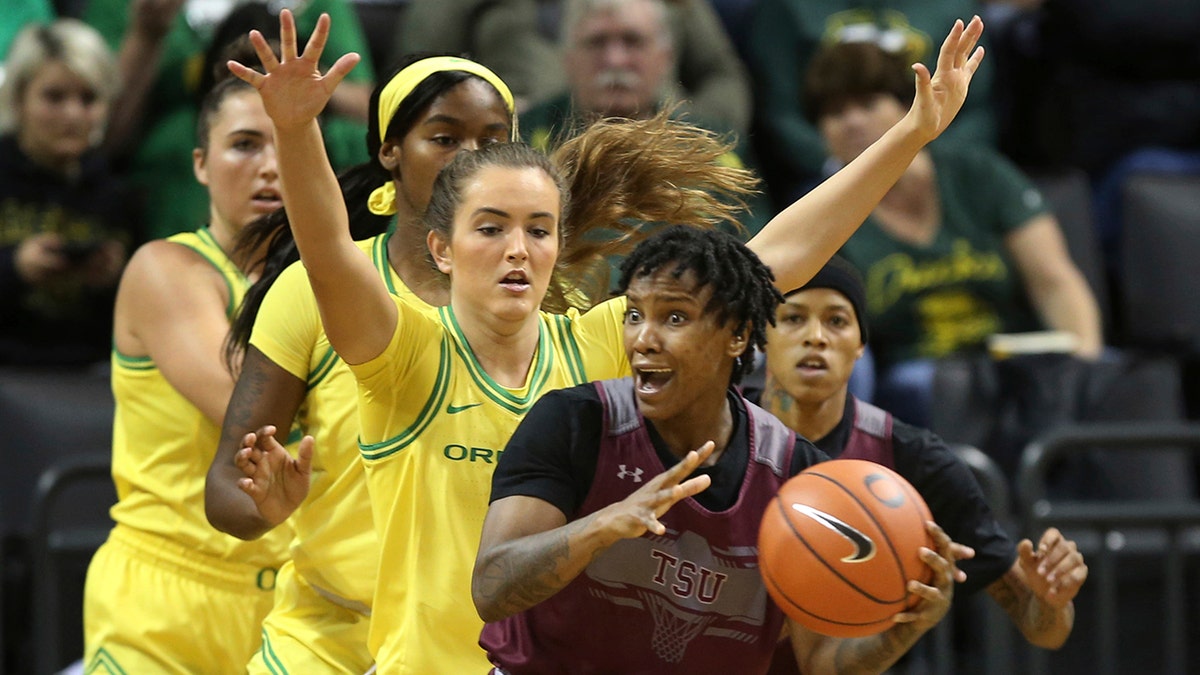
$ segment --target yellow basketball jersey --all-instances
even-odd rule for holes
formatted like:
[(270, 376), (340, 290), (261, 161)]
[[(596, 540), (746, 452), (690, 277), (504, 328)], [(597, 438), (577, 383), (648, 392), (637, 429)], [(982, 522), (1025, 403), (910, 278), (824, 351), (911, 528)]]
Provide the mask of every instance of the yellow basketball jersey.
[(470, 578), (489, 498), (493, 468), (509, 437), (530, 407), (545, 392), (593, 380), (624, 376), (630, 372), (622, 344), (624, 297), (604, 303), (583, 315), (573, 311), (565, 315), (541, 314), (539, 343), (524, 386), (514, 390), (494, 383), (476, 360), (449, 307), (439, 308), (436, 315), (422, 314), (397, 300), (400, 316), (391, 344), (380, 357), (352, 368), (360, 383), (361, 453), (366, 467), (374, 516), (381, 543), (381, 565), (375, 593), (370, 642), (380, 673), (486, 673), (490, 665), (477, 643), (482, 625), (470, 597)]
[[(379, 555), (364, 472), (358, 446), (357, 384), (353, 374), (331, 347), (323, 329), (318, 306), (303, 264), (297, 263), (285, 270), (271, 287), (260, 308), (250, 342), (276, 364), (307, 383), (307, 392), (296, 421), (304, 433), (314, 436), (316, 449), (308, 498), (290, 519), (296, 535), (290, 552), (296, 569), (308, 583), (334, 602), (364, 612), (370, 607)], [(391, 294), (416, 307), (434, 311), (405, 286), (388, 262), (386, 248), (388, 235), (381, 235), (358, 243), (372, 259)]]
[[(112, 470), (119, 502), (111, 509), (112, 518), (120, 525), (169, 539), (198, 554), (263, 568), (277, 568), (285, 558), (291, 529), (285, 525), (255, 541), (243, 541), (214, 529), (205, 518), (204, 483), (221, 431), (168, 382), (151, 358), (125, 356), (114, 349), (112, 357), (112, 385), (116, 403), (112, 455)], [(233, 316), (250, 283), (216, 243), (206, 227), (197, 231), (170, 236), (169, 241), (191, 248), (213, 265), (228, 285), (230, 293), (227, 316)]]

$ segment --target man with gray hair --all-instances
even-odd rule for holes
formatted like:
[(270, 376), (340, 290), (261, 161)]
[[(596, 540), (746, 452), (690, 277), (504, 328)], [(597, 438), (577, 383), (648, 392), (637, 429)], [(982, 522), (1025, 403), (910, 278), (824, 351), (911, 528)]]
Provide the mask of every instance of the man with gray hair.
[(543, 149), (594, 120), (605, 117), (644, 119), (652, 116), (665, 106), (680, 104), (679, 113), (687, 113), (688, 121), (720, 133), (734, 130), (713, 117), (690, 113), (675, 77), (679, 46), (672, 30), (670, 9), (664, 0), (563, 0), (560, 29), (563, 68), (568, 89), (521, 114), (526, 140)]

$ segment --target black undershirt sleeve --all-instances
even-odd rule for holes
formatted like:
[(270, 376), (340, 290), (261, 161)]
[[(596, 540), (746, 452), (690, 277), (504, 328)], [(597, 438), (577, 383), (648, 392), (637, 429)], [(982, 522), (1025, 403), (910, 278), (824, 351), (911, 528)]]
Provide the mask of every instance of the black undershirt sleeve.
[(960, 561), (958, 565), (967, 575), (967, 580), (959, 586), (956, 593), (965, 596), (985, 588), (1005, 573), (1016, 559), (1015, 543), (991, 510), (970, 468), (934, 433), (896, 421), (893, 430), (893, 447), (897, 472), (905, 476), (925, 499), (935, 520), (954, 541), (976, 548), (974, 559)]
[(514, 432), (498, 462), (492, 481), (491, 502), (515, 495), (535, 497), (553, 504), (569, 518), (576, 512), (586, 496), (596, 467), (599, 441), (603, 426), (603, 412), (598, 393), (593, 385), (588, 384), (549, 392), (536, 402)]

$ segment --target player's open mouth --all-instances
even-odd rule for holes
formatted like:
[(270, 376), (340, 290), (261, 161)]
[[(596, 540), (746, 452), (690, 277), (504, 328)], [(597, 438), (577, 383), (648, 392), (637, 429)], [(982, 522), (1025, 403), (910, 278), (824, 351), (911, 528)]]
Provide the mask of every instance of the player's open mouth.
[(253, 203), (257, 206), (261, 208), (272, 210), (282, 207), (283, 205), (280, 193), (276, 190), (270, 189), (264, 189), (255, 193), (252, 198)]
[(634, 368), (635, 386), (636, 391), (647, 394), (651, 394), (660, 391), (673, 376), (673, 371), (668, 368), (639, 368)]
[(522, 292), (529, 289), (530, 285), (526, 273), (522, 270), (516, 270), (506, 275), (500, 282), (503, 287), (515, 292)]
[(798, 370), (809, 372), (824, 371), (828, 369), (828, 364), (824, 358), (816, 356), (809, 356), (798, 362), (796, 366)]

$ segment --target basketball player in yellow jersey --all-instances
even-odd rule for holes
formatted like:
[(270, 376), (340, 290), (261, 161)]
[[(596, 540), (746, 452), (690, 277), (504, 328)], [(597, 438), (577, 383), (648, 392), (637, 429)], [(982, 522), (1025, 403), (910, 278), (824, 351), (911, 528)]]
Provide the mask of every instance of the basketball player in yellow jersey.
[(113, 387), (116, 400), (113, 447), (113, 474), (119, 500), (111, 512), (116, 525), (89, 565), (84, 596), (85, 664), (88, 673), (229, 673), (242, 671), (258, 643), (259, 623), (270, 607), (276, 571), (285, 558), (290, 529), (285, 527), (261, 540), (247, 543), (211, 529), (204, 517), (203, 481), (234, 381), (221, 360), (221, 346), (232, 315), (248, 285), (257, 251), (236, 259), (229, 256), (238, 229), (281, 204), (272, 128), (258, 95), (234, 77), (215, 87), (201, 109), (195, 162), (196, 176), (210, 192), (210, 221), (208, 227), (144, 245), (130, 261), (119, 287), (114, 316)]
[[(321, 439), (323, 451), (311, 457), (303, 450), (298, 460), (283, 456), (279, 460), (296, 462), (296, 472), (312, 472), (306, 499), (289, 521), (296, 531), (291, 558), (281, 569), (273, 608), (262, 624), (262, 645), (249, 664), (249, 673), (365, 673), (374, 662), (366, 646), (379, 553), (366, 484), (356, 442), (359, 431), (355, 377), (327, 343), (315, 300), (302, 265), (294, 264), (282, 273), (266, 295), (250, 343), (266, 358), (306, 384), (307, 392), (296, 420), (306, 433)], [(386, 261), (386, 234), (361, 243), (376, 262), (381, 277), (399, 300), (425, 312), (435, 311), (406, 288)], [(251, 469), (244, 474), (249, 484), (267, 477)], [(239, 456), (235, 461), (241, 466), (263, 462)], [(278, 516), (266, 510), (273, 517), (286, 517), (291, 510), (280, 509)]]
[[(724, 181), (732, 194), (744, 193), (746, 175), (714, 166), (712, 152), (687, 153), (686, 143), (672, 144), (688, 127), (663, 120), (593, 126), (555, 154), (578, 190), (569, 204), (565, 178), (545, 156), (521, 144), (501, 144), (458, 155), (439, 175), (427, 211), (428, 245), (436, 265), (450, 279), (450, 305), (433, 318), (392, 299), (348, 233), (346, 209), (325, 152), (316, 118), (336, 85), (357, 61), (355, 54), (341, 57), (323, 77), (315, 67), (329, 32), (328, 16), (321, 18), (303, 54), (298, 54), (293, 17), (286, 9), (281, 14), (281, 54), (277, 58), (257, 31), (250, 34), (266, 75), (232, 62), (233, 73), (259, 89), (280, 141), (280, 170), (296, 243), (313, 288), (329, 340), (359, 380), (362, 447), (381, 550), (370, 642), (380, 673), (486, 672), (469, 591), (472, 553), (478, 543), (491, 470), (486, 453), (501, 448), (525, 410), (548, 387), (627, 374), (622, 342), (623, 298), (613, 299), (584, 314), (553, 315), (538, 311), (560, 258), (566, 259), (595, 223), (580, 215), (600, 213), (598, 205), (616, 207), (603, 225), (621, 228), (628, 220), (692, 222), (707, 213), (705, 198)], [(908, 115), (852, 163), (771, 221), (750, 243), (786, 287), (806, 281), (853, 232), (920, 149), (939, 134), (961, 106), (969, 82), (983, 55), (974, 49), (983, 25), (975, 18), (968, 27), (957, 21), (943, 45), (936, 78), (917, 64), (917, 96)], [(719, 146), (708, 137), (691, 135), (690, 142)], [(620, 189), (645, 189), (628, 201)], [(461, 502), (479, 493), (480, 503)]]
[[(363, 673), (372, 663), (366, 640), (379, 553), (358, 445), (357, 386), (353, 375), (329, 347), (303, 267), (293, 265), (277, 276), (273, 271), (295, 257), (287, 233), (258, 222), (243, 231), (243, 238), (271, 239), (267, 265), (234, 323), (233, 340), (246, 354), (226, 417), (222, 438), (206, 483), (206, 511), (216, 528), (246, 539), (256, 538), (288, 517), (296, 532), (291, 560), (281, 569), (276, 588), (276, 604), (263, 623), (263, 645), (249, 665), (250, 673)], [(427, 260), (426, 229), (421, 219), (437, 172), (459, 152), (509, 140), (515, 125), (511, 95), (506, 85), (482, 65), (456, 57), (415, 57), (400, 65), (374, 92), (368, 147), (371, 159), (339, 177), (346, 203), (365, 207), (351, 217), (356, 238), (371, 228), (382, 231), (394, 220), (394, 229), (362, 244), (391, 293), (420, 305), (446, 303), (448, 286)], [(281, 450), (277, 455), (237, 456), (244, 433), (264, 425), (285, 425), (299, 413), (298, 421), (321, 449), (310, 467)], [(261, 289), (265, 297), (259, 306), (253, 299)]]

